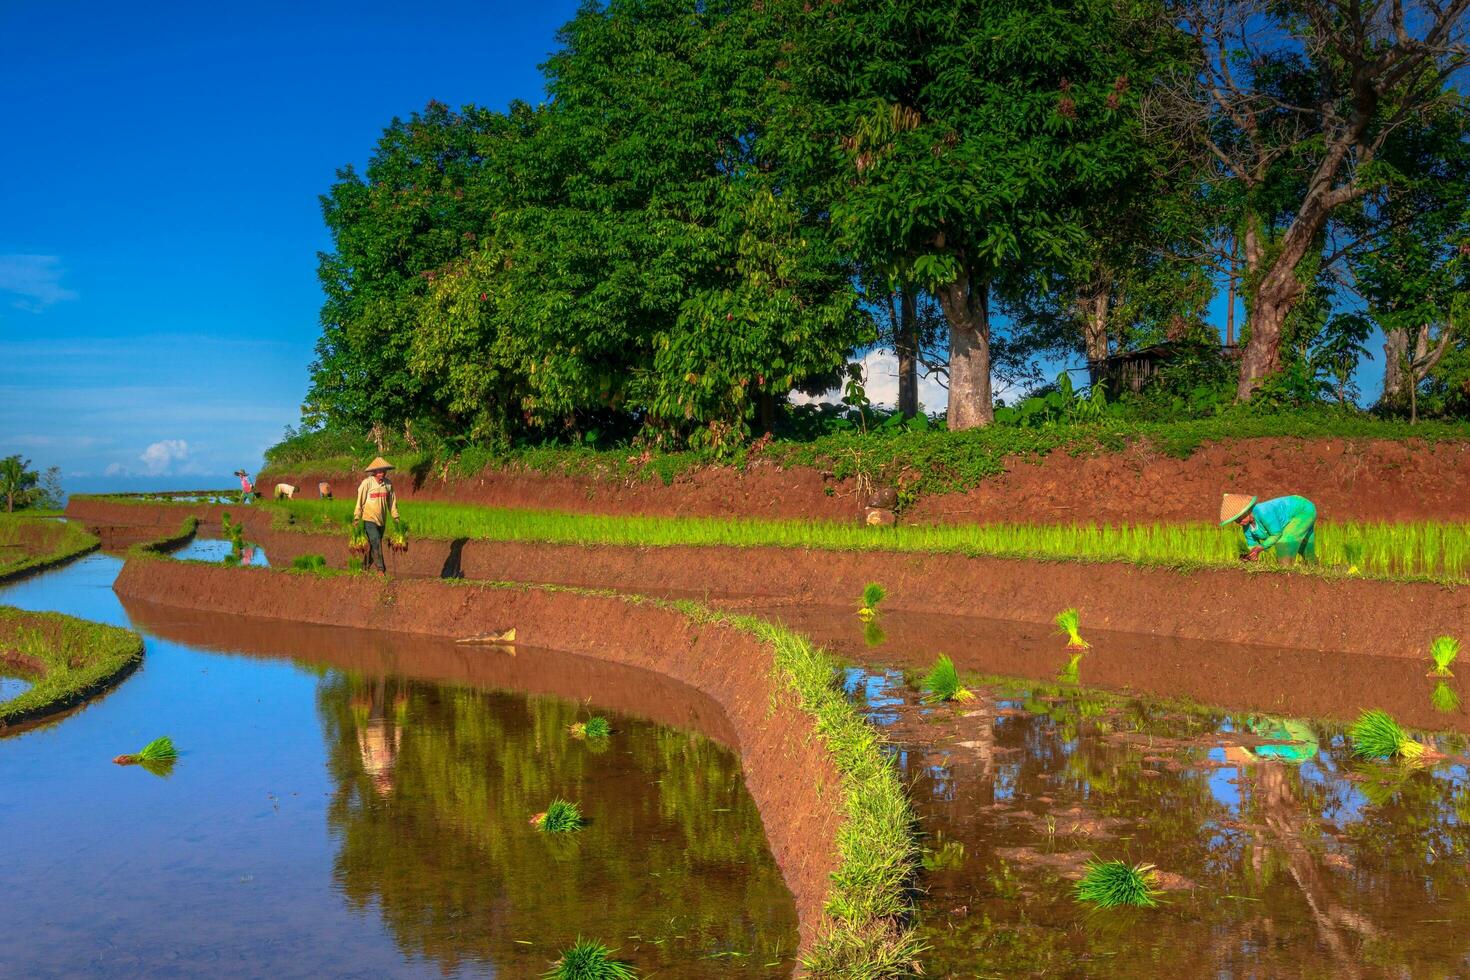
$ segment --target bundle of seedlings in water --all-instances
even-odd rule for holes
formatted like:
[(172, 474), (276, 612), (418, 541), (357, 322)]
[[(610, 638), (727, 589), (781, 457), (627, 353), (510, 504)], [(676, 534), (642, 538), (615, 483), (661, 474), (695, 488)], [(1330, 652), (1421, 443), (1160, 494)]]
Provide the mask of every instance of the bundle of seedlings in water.
[(886, 596), (886, 591), (879, 583), (871, 582), (863, 588), (858, 616), (865, 620), (870, 620), (877, 615), (877, 608)]
[(559, 798), (552, 801), (545, 812), (534, 815), (529, 822), (544, 833), (568, 833), (580, 830), (584, 823), (577, 804)]
[(609, 737), (612, 731), (606, 718), (599, 716), (592, 716), (587, 721), (575, 723), (569, 726), (569, 732), (574, 738), (597, 739), (604, 739)]
[(119, 765), (138, 765), (158, 775), (167, 775), (177, 760), (178, 754), (170, 736), (162, 736), (151, 741), (137, 753), (116, 756), (112, 762)]
[(1054, 621), (1058, 628), (1059, 635), (1066, 635), (1069, 641), (1067, 645), (1068, 649), (1083, 650), (1090, 649), (1090, 644), (1081, 637), (1079, 631), (1080, 619), (1078, 610), (1074, 608), (1069, 608), (1057, 614)]
[(1162, 892), (1157, 886), (1157, 872), (1152, 864), (1129, 865), (1121, 860), (1103, 861), (1092, 861), (1087, 864), (1083, 878), (1077, 882), (1074, 892), (1077, 901), (1101, 909), (1123, 906), (1154, 907), (1158, 904), (1156, 898)]
[(1363, 712), (1349, 730), (1354, 756), (1361, 758), (1385, 760), (1398, 758), (1411, 761), (1421, 758), (1426, 752), (1425, 745), (1411, 738), (1403, 728), (1396, 723), (1388, 713), (1379, 709), (1371, 709)]
[(295, 557), (292, 562), (292, 570), (318, 573), (325, 571), (327, 566), (324, 556), (315, 554), (306, 554)]
[(1437, 637), (1431, 644), (1430, 656), (1434, 666), (1427, 676), (1446, 677), (1453, 677), (1450, 667), (1457, 657), (1461, 646), (1460, 641), (1452, 636), (1445, 635)]
[(611, 958), (614, 951), (599, 943), (579, 938), (571, 948), (565, 950), (550, 970), (542, 976), (542, 980), (636, 980), (638, 975), (631, 966)]
[(391, 549), (397, 552), (406, 552), (408, 548), (408, 525), (403, 520), (394, 520), (391, 527), (385, 532), (385, 541)]
[(1461, 698), (1453, 688), (1441, 679), (1436, 685), (1431, 695), (1431, 706), (1437, 711), (1444, 714), (1452, 714), (1460, 708)]
[(360, 561), (366, 558), (369, 552), (369, 543), (365, 529), (360, 522), (354, 522), (349, 528), (347, 549), (350, 556), (356, 557)]
[(961, 684), (957, 671), (951, 659), (946, 655), (940, 655), (935, 664), (923, 680), (922, 687), (924, 694), (923, 699), (926, 703), (951, 702), (967, 702), (974, 699), (975, 695)]

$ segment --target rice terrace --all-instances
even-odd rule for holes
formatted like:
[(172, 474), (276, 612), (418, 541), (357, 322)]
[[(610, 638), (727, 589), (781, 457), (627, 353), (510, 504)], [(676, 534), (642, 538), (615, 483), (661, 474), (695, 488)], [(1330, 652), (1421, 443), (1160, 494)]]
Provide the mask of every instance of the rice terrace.
[(1470, 0), (946, 0), (675, 0), (159, 9), (85, 3), (0, 5), (0, 80), (22, 152), (0, 157), (0, 973), (2, 977), (1010, 978), (1014, 977), (1439, 978), (1470, 972), (1470, 421)]

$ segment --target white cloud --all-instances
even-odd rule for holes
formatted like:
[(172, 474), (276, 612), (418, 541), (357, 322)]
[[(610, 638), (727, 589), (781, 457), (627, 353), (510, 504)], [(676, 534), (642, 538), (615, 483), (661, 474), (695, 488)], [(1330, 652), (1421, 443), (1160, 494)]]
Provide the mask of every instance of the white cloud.
[[(871, 404), (896, 409), (898, 389), (898, 364), (896, 352), (876, 347), (859, 360), (864, 369), (864, 389)], [(945, 411), (949, 392), (936, 376), (924, 377), (921, 370), (919, 381), (919, 397), (921, 410), (930, 415)], [(841, 403), (842, 389), (835, 389), (818, 396), (809, 396), (798, 393), (792, 393), (791, 400), (794, 404)]]
[(28, 312), (37, 313), (58, 302), (76, 299), (77, 293), (60, 285), (63, 271), (59, 256), (43, 255), (9, 254), (0, 256), (0, 293), (11, 297), (11, 306)]
[[(151, 443), (139, 457), (148, 475), (167, 474), (174, 462), (185, 460), (189, 454), (189, 448), (187, 442), (181, 439), (169, 439)], [(108, 475), (113, 475), (110, 466)]]

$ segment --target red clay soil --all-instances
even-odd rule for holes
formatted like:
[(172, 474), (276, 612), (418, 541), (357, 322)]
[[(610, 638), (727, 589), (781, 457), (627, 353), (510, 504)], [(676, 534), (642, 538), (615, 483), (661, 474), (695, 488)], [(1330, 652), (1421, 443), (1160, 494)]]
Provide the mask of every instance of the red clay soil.
[(738, 742), (747, 786), (761, 813), (772, 852), (795, 899), (804, 950), (820, 933), (829, 878), (838, 863), (835, 834), (842, 821), (840, 782), (827, 754), (815, 738), (811, 719), (772, 684), (769, 650), (751, 635), (725, 625), (696, 623), (677, 612), (627, 600), (529, 588), (495, 588), (406, 579), (384, 582), (371, 576), (316, 577), (260, 568), (229, 568), (134, 558), (126, 563), (113, 587), (121, 597), (234, 616), (255, 616), (332, 626), (352, 626), (431, 636), (464, 637), (513, 625), (527, 646), (554, 648), (663, 674), (702, 692), (722, 707)]
[[(1085, 628), (1165, 638), (1259, 645), (1316, 652), (1422, 659), (1432, 638), (1444, 633), (1463, 634), (1470, 625), (1470, 587), (1322, 577), (1268, 570), (1216, 569), (1186, 572), (1118, 563), (1044, 562), (956, 555), (704, 547), (638, 548), (482, 541), (452, 542), (416, 540), (406, 554), (389, 554), (390, 571), (402, 577), (457, 577), (608, 589), (658, 597), (745, 598), (839, 606), (854, 604), (866, 582), (879, 581), (889, 591), (884, 610), (977, 617), (1048, 626), (1059, 609), (1077, 606)], [(262, 512), (246, 514), (249, 537), (263, 546), (277, 568), (301, 553), (322, 553), (334, 568), (346, 564), (340, 536), (269, 530)], [(175, 528), (183, 515), (169, 507), (163, 524)]]
[[(1165, 456), (1142, 444), (1122, 452), (1077, 456), (1059, 450), (1044, 457), (1011, 457), (1005, 474), (988, 479), (967, 493), (922, 497), (902, 518), (912, 523), (1201, 521), (1215, 518), (1221, 493), (1229, 489), (1269, 497), (1293, 493), (1314, 499), (1322, 515), (1329, 520), (1470, 520), (1470, 441), (1426, 444), (1387, 440), (1320, 440), (1260, 438), (1205, 444), (1187, 460)], [(486, 470), (474, 478), (446, 480), (397, 473), (394, 483), (402, 499), (445, 500), (498, 506), (609, 514), (695, 515), (855, 520), (862, 507), (854, 481), (837, 481), (810, 467), (781, 468), (757, 461), (743, 471), (716, 466), (687, 472), (666, 486), (657, 478), (629, 482), (542, 474), (524, 470)], [(282, 471), (260, 476), (262, 486), (289, 481), (314, 498), (318, 481), (329, 482), (336, 497), (352, 496), (361, 477)]]

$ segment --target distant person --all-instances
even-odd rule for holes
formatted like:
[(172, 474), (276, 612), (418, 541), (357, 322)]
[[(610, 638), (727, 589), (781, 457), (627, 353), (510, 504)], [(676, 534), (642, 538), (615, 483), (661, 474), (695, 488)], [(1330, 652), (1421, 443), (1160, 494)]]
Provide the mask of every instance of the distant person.
[(285, 483), (277, 483), (274, 489), (274, 498), (277, 500), (290, 500), (294, 498), (294, 494), (298, 492), (298, 488), (293, 485)]
[(1222, 500), (1220, 527), (1235, 523), (1242, 527), (1249, 550), (1241, 558), (1247, 562), (1256, 562), (1266, 550), (1273, 550), (1279, 563), (1290, 564), (1300, 555), (1306, 562), (1316, 562), (1315, 537), (1316, 508), (1312, 502), (1301, 496), (1286, 496), (1258, 503), (1255, 496), (1225, 493)]
[(391, 482), (387, 478), (387, 473), (395, 467), (379, 456), (367, 468), (368, 475), (360, 484), (357, 491), (353, 520), (362, 521), (369, 545), (368, 565), (381, 573), (386, 573), (382, 549), (384, 526), (388, 517), (397, 520), (396, 499)]
[(248, 502), (254, 492), (253, 484), (244, 469), (235, 471), (235, 475), (239, 477), (241, 482), (241, 499), (242, 503)]
[(332, 499), (332, 493), (331, 484), (326, 481), (319, 481), (318, 486), (319, 499)]

